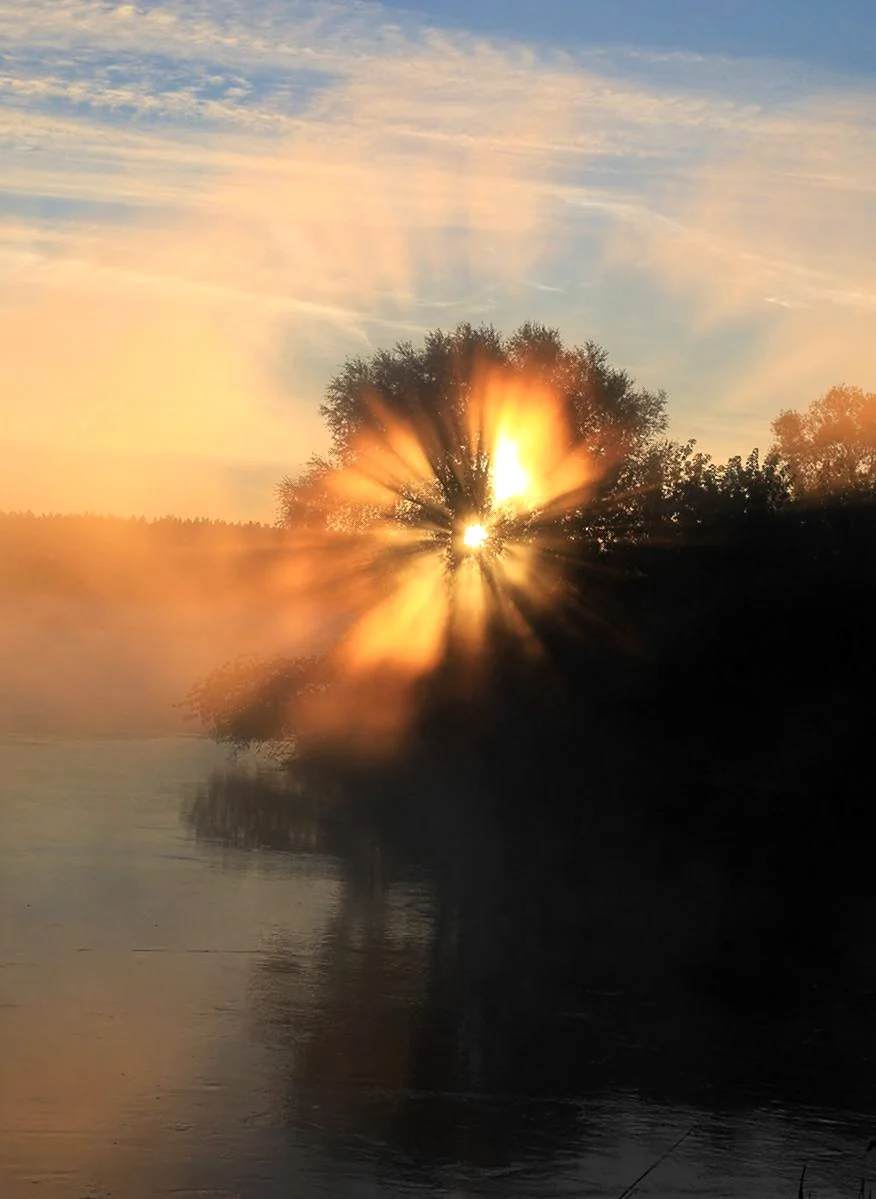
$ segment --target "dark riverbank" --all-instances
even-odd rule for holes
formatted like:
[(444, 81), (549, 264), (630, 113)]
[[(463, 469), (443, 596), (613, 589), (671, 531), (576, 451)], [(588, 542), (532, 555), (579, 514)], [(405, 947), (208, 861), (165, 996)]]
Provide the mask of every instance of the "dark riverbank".
[[(811, 506), (717, 522), (666, 543), (631, 548), (572, 566), (577, 609), (539, 628), (545, 653), (537, 660), (499, 649), (486, 664), (451, 658), (421, 686), (417, 716), (404, 747), (390, 758), (363, 760), (332, 746), (309, 745), (285, 783), (214, 780), (187, 815), (199, 836), (282, 851), (330, 853), (344, 863), (353, 885), (382, 892), (418, 870), (434, 881), (436, 938), (407, 1075), (413, 1091), (527, 1093), (562, 1099), (566, 1088), (632, 1086), (641, 1094), (735, 1111), (766, 1088), (777, 1104), (845, 1103), (872, 1109), (876, 964), (870, 932), (876, 915), (871, 749), (876, 671), (876, 508), (865, 503)], [(394, 1110), (392, 1132), (411, 1151), (420, 1144), (416, 1101), (411, 1112)], [(452, 1137), (440, 1152), (463, 1153)], [(480, 1131), (494, 1145), (506, 1132)]]

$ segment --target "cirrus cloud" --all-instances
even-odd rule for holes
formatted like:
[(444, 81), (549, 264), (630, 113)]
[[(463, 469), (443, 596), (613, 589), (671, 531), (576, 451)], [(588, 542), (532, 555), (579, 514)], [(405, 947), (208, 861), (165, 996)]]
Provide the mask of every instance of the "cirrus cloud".
[[(182, 0), (125, 5), (87, 0), (31, 0), (0, 12), (0, 144), (5, 166), (0, 193), (0, 406), (8, 445), (68, 453), (153, 455), (142, 469), (166, 473), (193, 460), (293, 468), (321, 443), (316, 409), (321, 386), (343, 355), (461, 319), (547, 319), (575, 340), (595, 335), (648, 382), (668, 385), (682, 432), (697, 431), (708, 448), (739, 451), (763, 437), (770, 416), (785, 402), (807, 403), (822, 385), (847, 376), (868, 385), (874, 367), (863, 335), (872, 311), (876, 275), (866, 230), (874, 213), (872, 93), (818, 91), (792, 68), (630, 52), (548, 50), (429, 30), (413, 17), (376, 6)], [(111, 509), (122, 502), (111, 487), (85, 501), (81, 480), (69, 504)]]

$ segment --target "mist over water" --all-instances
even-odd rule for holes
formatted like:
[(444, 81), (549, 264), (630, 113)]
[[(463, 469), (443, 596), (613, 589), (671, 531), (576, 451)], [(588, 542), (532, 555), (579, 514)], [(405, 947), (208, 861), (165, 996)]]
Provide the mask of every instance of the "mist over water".
[(267, 650), (308, 651), (317, 643), (310, 615), (299, 602), (293, 615), (285, 601), (292, 581), (282, 531), (266, 526), (169, 519), (152, 522), (93, 516), (43, 516), (0, 514), (0, 734), (147, 735), (194, 732), (181, 704), (194, 681), (221, 661)]
[(0, 745), (0, 789), (4, 826), (0, 864), (2, 1017), (0, 1026), (0, 1193), (150, 1197), (189, 1193), (247, 1197), (444, 1195), (495, 1196), (619, 1195), (687, 1131), (686, 1139), (648, 1177), (643, 1194), (794, 1195), (804, 1159), (814, 1195), (855, 1194), (872, 1125), (872, 1025), (854, 992), (874, 971), (869, 940), (860, 936), (852, 972), (801, 979), (809, 994), (787, 989), (780, 972), (745, 972), (743, 948), (735, 950), (742, 986), (717, 986), (710, 971), (709, 947), (728, 912), (714, 879), (673, 881), (656, 856), (610, 835), (576, 843), (534, 819), (523, 843), (513, 821), (499, 828), (470, 801), (477, 784), (463, 773), (425, 784), (407, 810), (313, 791), (247, 759), (233, 765), (218, 748), (199, 740), (108, 741), (19, 738)]

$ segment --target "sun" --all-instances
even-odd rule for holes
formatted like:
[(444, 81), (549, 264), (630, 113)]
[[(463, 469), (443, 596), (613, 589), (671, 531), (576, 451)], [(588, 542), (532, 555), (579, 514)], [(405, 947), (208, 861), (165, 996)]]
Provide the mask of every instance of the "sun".
[(473, 551), (481, 550), (488, 539), (488, 532), (484, 525), (477, 523), (473, 523), (466, 526), (463, 537), (463, 543), (465, 547)]

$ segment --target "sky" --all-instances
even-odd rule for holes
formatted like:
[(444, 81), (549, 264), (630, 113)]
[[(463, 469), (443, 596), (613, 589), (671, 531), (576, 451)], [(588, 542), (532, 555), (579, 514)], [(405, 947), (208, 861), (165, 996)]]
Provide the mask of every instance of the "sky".
[(276, 483), (327, 445), (318, 407), (326, 384), (345, 359), (469, 319), (509, 331), (528, 318), (556, 326), (571, 344), (595, 339), (642, 384), (668, 391), (671, 432), (722, 459), (770, 443), (770, 420), (784, 407), (803, 407), (838, 381), (876, 390), (876, 222), (876, 29), (871, 0), (421, 0), (421, 7), (306, 0), (5, 0), (0, 15), (0, 508), (273, 520)]

